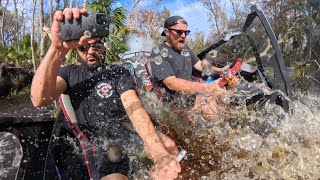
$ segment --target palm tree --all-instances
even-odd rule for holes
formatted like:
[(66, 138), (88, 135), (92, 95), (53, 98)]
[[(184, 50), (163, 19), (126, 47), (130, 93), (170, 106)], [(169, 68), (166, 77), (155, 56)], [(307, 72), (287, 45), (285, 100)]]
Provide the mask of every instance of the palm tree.
[(102, 13), (106, 13), (110, 15), (112, 20), (111, 19), (110, 32), (108, 38), (105, 38), (108, 50), (106, 56), (107, 61), (112, 62), (117, 61), (121, 58), (119, 58), (119, 54), (126, 52), (128, 48), (124, 40), (123, 41), (123, 37), (128, 31), (128, 29), (123, 23), (126, 17), (125, 14), (125, 9), (121, 7), (120, 7), (113, 9), (111, 8), (112, 4), (116, 2), (115, 0), (97, 0), (88, 4), (88, 6), (93, 12)]

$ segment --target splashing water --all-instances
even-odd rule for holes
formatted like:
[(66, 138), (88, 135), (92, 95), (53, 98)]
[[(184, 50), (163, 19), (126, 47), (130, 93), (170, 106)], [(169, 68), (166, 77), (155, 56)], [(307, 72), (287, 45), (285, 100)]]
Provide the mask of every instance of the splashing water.
[[(259, 93), (270, 94), (274, 92), (261, 84), (247, 83), (240, 82), (240, 86), (233, 92), (234, 96), (220, 98), (217, 116), (205, 116), (196, 111), (191, 107), (180, 106), (175, 108), (176, 102), (171, 102), (167, 105), (159, 102), (155, 94), (147, 92), (143, 100), (147, 110), (174, 131), (177, 140), (177, 144), (188, 151), (188, 156), (181, 161), (182, 171), (180, 179), (300, 179), (320, 179), (320, 172), (320, 99), (317, 93), (307, 95), (300, 93), (296, 93), (291, 103), (292, 113), (287, 113), (279, 106), (268, 102), (259, 106), (255, 103), (246, 106), (244, 101)], [(136, 173), (136, 179), (147, 179), (150, 177), (146, 167), (141, 167), (139, 172)], [(65, 139), (69, 144), (77, 148), (76, 141), (69, 139)], [(130, 160), (133, 164), (139, 165), (140, 162), (132, 156)], [(3, 176), (9, 173), (4, 168), (0, 174)], [(8, 167), (15, 168), (14, 164)], [(76, 150), (81, 153), (81, 148)], [(4, 159), (0, 155), (0, 160)], [(15, 160), (11, 162), (19, 162)], [(1, 151), (2, 154), (6, 151)]]
[(17, 173), (19, 169), (20, 163), (23, 156), (22, 147), (17, 137), (14, 135), (10, 133), (4, 132), (0, 132), (0, 168), (1, 166), (0, 173), (0, 179), (16, 179)]
[[(151, 95), (147, 95), (148, 100), (143, 102), (158, 119), (172, 129), (177, 137), (177, 144), (181, 146), (188, 151), (188, 155), (181, 163), (183, 169), (181, 175), (180, 179), (297, 179), (320, 179), (320, 110), (320, 98), (316, 94), (307, 96), (302, 94), (297, 93), (291, 102), (292, 112), (287, 113), (278, 105), (267, 102), (261, 105), (257, 106), (258, 102), (251, 105), (245, 105), (245, 100), (260, 92), (270, 94), (274, 92), (259, 84), (250, 84), (245, 84), (234, 92), (234, 97), (223, 97), (219, 104), (217, 116), (201, 116), (195, 112), (193, 108), (184, 108), (180, 109), (176, 107), (173, 110), (171, 104), (165, 105), (154, 102)], [(188, 115), (183, 115), (182, 111), (193, 115), (193, 118), (188, 120)], [(243, 99), (235, 104), (230, 103), (235, 99)], [(244, 91), (245, 87), (251, 90)]]
[(84, 30), (84, 36), (87, 38), (91, 38), (92, 35), (90, 31), (86, 30), (85, 32)]
[(168, 56), (168, 49), (167, 48), (163, 48), (162, 50), (161, 48), (160, 55), (165, 58), (166, 57)]
[(161, 57), (162, 56), (157, 56), (153, 58), (153, 61), (156, 63), (154, 64), (160, 65), (163, 61)]

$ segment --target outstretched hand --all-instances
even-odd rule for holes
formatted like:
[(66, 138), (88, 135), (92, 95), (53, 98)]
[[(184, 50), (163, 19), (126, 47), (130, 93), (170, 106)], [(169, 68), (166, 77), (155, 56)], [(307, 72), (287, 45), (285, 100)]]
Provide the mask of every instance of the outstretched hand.
[(177, 178), (179, 173), (181, 172), (181, 168), (176, 156), (167, 154), (169, 155), (164, 156), (155, 162), (151, 170), (151, 177), (155, 180), (172, 180)]
[(61, 32), (60, 25), (61, 23), (64, 19), (69, 20), (76, 19), (76, 20), (80, 18), (82, 14), (87, 14), (87, 10), (85, 9), (71, 8), (65, 8), (63, 12), (59, 10), (55, 12), (54, 17), (53, 23), (51, 27), (51, 38), (52, 42), (50, 48), (53, 48), (58, 50), (63, 53), (67, 53), (70, 49), (78, 48), (77, 47), (85, 45), (91, 41), (94, 41), (89, 39), (88, 39), (84, 36), (81, 37), (80, 40), (76, 41), (64, 41), (61, 37)]
[(218, 95), (227, 95), (231, 93), (227, 91), (224, 87), (220, 87), (219, 84), (222, 79), (220, 78), (215, 81), (211, 83), (208, 83), (207, 88), (207, 90), (211, 96), (211, 94)]

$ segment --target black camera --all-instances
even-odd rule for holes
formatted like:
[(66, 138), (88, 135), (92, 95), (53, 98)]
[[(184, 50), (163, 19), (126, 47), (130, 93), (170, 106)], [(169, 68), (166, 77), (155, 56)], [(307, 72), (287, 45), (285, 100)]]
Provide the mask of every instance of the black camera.
[(61, 31), (61, 38), (65, 41), (79, 40), (82, 36), (86, 36), (88, 38), (100, 38), (105, 37), (109, 35), (109, 25), (111, 20), (109, 15), (104, 13), (92, 13), (90, 14), (85, 14), (81, 16), (81, 18), (77, 20), (73, 19), (69, 21), (65, 19), (60, 25)]

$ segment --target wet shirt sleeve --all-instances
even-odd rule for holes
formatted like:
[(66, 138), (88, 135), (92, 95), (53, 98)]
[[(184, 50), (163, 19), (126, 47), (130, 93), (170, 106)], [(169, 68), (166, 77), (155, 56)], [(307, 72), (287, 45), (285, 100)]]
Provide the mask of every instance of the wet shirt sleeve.
[(58, 72), (58, 76), (62, 77), (67, 83), (68, 77), (68, 73), (69, 75), (68, 70), (69, 72), (68, 67), (69, 66), (64, 66), (60, 68)]
[(133, 78), (130, 73), (127, 69), (121, 66), (118, 66), (116, 69), (116, 73), (119, 74), (119, 79), (116, 88), (118, 94), (120, 95), (125, 92), (129, 90), (135, 90), (135, 84)]
[(69, 80), (70, 66), (64, 66), (60, 68), (58, 72), (58, 76), (59, 76), (65, 80), (67, 84), (67, 91), (70, 87), (69, 82)]

